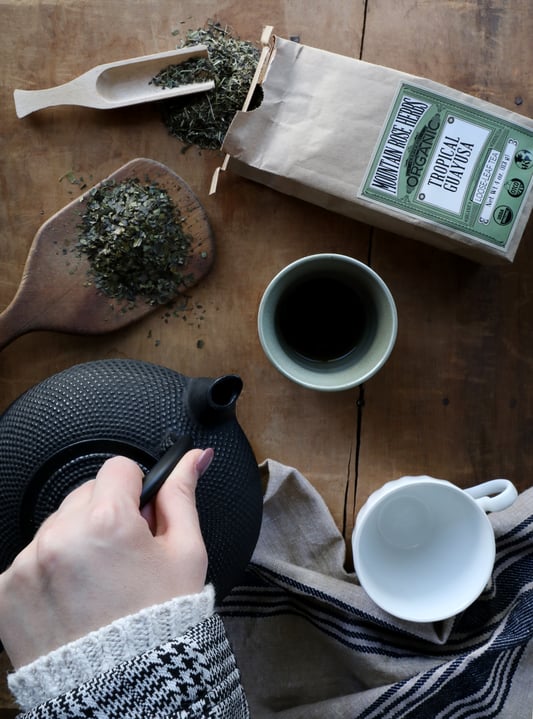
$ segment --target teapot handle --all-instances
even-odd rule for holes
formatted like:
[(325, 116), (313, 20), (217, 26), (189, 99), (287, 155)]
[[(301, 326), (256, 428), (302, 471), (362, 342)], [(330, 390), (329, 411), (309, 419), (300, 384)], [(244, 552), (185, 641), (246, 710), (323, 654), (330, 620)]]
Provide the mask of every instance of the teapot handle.
[(177, 439), (175, 443), (171, 446), (144, 477), (142, 487), (140, 498), (140, 508), (144, 507), (156, 494), (171, 472), (187, 451), (193, 447), (193, 443), (191, 437), (187, 435), (183, 435)]

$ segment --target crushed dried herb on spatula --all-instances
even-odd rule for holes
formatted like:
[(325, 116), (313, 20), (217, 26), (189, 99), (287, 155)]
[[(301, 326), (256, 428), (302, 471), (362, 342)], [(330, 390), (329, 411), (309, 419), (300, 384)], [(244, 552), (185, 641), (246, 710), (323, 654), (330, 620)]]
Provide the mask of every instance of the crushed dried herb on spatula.
[(90, 280), (98, 289), (111, 298), (131, 301), (141, 300), (154, 305), (165, 304), (175, 297), (180, 286), (187, 281), (183, 268), (190, 253), (191, 239), (184, 231), (179, 211), (166, 191), (155, 183), (143, 183), (136, 179), (128, 179), (120, 182), (106, 181), (91, 192), (81, 219), (76, 247), (76, 252), (85, 254), (90, 264)]

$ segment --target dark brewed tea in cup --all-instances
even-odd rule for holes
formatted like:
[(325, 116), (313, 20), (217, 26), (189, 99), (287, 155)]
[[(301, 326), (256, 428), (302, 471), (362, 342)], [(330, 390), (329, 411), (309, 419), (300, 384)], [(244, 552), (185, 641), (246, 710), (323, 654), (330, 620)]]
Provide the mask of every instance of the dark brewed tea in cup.
[(319, 362), (332, 362), (346, 356), (355, 349), (364, 336), (368, 311), (359, 293), (349, 283), (340, 278), (321, 274), (302, 279), (286, 289), (279, 299), (276, 309), (274, 320), (280, 339), (285, 346), (308, 360)]

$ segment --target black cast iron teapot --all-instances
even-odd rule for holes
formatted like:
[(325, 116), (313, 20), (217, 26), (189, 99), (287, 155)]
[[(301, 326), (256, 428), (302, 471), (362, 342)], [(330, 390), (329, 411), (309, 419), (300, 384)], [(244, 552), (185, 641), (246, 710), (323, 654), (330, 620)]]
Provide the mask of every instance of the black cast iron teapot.
[(79, 364), (52, 376), (27, 391), (12, 404), (0, 418), (0, 571), (4, 570), (31, 539), (42, 522), (72, 489), (94, 476), (104, 461), (113, 455), (122, 454), (135, 460), (146, 473), (178, 437), (189, 434), (196, 448), (214, 447), (214, 460), (197, 485), (197, 503), (201, 528), (208, 554), (208, 580), (214, 584), (218, 600), (224, 596), (238, 583), (255, 547), (262, 518), (262, 492), (257, 463), (249, 443), (236, 419), (235, 406), (242, 389), (242, 380), (235, 374), (212, 379), (187, 377), (165, 367), (137, 360), (111, 359)]

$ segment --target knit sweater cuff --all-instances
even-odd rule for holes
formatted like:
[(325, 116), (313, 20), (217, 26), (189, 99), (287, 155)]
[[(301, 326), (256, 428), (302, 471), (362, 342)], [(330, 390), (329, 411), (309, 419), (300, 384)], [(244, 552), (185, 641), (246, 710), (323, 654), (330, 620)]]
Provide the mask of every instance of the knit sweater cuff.
[(182, 635), (191, 627), (209, 617), (214, 612), (214, 588), (208, 584), (200, 594), (178, 597), (164, 603), (143, 609), (137, 613), (119, 619), (106, 626), (61, 647), (8, 675), (8, 685), (18, 704), (24, 711), (70, 690), (118, 664)]

